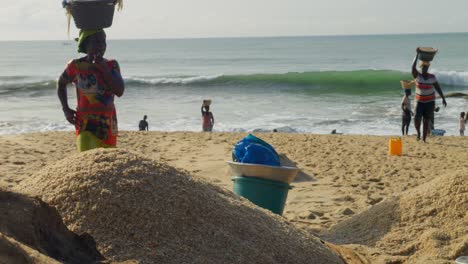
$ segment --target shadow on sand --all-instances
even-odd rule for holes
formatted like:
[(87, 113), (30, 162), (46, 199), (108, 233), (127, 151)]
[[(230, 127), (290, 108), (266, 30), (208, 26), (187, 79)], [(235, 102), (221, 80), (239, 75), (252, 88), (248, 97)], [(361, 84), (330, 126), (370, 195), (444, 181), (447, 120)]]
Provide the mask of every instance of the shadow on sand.
[[(296, 177), (294, 181), (295, 182), (305, 182), (316, 181), (314, 177), (313, 176), (308, 174), (301, 170)], [(290, 159), (288, 158), (286, 154), (279, 154), (280, 158), (281, 166), (296, 167), (298, 167), (296, 163)]]

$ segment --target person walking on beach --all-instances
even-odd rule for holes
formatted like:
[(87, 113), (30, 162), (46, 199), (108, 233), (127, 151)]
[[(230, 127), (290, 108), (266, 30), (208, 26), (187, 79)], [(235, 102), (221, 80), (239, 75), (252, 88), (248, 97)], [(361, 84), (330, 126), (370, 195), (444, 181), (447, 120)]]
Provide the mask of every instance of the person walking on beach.
[(460, 114), (459, 124), (459, 128), (460, 136), (464, 136), (465, 126), (465, 125), (467, 121), (466, 117), (465, 119), (465, 114), (466, 113), (462, 112)]
[(149, 126), (147, 120), (146, 122), (147, 118), (147, 115), (144, 115), (143, 120), (140, 120), (139, 125), (139, 131), (149, 131)]
[(447, 105), (445, 98), (441, 89), (438, 83), (435, 75), (428, 73), (430, 62), (426, 61), (421, 61), (420, 65), (422, 73), (419, 72), (416, 67), (419, 55), (419, 48), (417, 48), (417, 54), (413, 61), (412, 70), (412, 74), (416, 81), (416, 87), (415, 100), (416, 104), (415, 125), (417, 132), (417, 139), (420, 140), (421, 138), (420, 125), (421, 127), (421, 121), (423, 118), (423, 133), (422, 138), (425, 143), (429, 128), (429, 120), (432, 120), (434, 113), (436, 95), (435, 97), (435, 90), (439, 94), (442, 99), (442, 101), (445, 108)]
[(405, 94), (402, 101), (401, 105), (402, 113), (402, 135), (408, 135), (408, 132), (411, 121), (411, 117), (415, 114), (411, 111), (411, 105), (409, 97), (411, 94), (411, 89), (405, 89)]
[(204, 132), (211, 132), (213, 128), (214, 124), (214, 117), (212, 112), (210, 112), (210, 107), (209, 105), (205, 105), (201, 107), (202, 121), (202, 128)]
[[(116, 110), (114, 104), (114, 96), (122, 97), (125, 87), (120, 71), (119, 64), (114, 60), (108, 60), (103, 57), (106, 50), (106, 33), (102, 30), (81, 30), (78, 39), (78, 52), (87, 54), (84, 57), (72, 60), (67, 65), (64, 71), (59, 78), (57, 88), (57, 92), (65, 116), (69, 123), (75, 125), (76, 143), (79, 152), (101, 147), (115, 147), (117, 142), (117, 125)], [(68, 104), (66, 87), (71, 83), (75, 84), (77, 96), (77, 107), (76, 111), (71, 109)]]

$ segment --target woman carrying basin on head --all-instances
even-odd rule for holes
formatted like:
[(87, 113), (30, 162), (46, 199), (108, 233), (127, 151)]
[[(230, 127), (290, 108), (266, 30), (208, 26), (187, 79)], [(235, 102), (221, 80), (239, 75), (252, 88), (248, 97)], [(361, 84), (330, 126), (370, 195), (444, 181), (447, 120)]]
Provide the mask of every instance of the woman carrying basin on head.
[(214, 124), (214, 118), (213, 114), (210, 110), (210, 108), (211, 100), (204, 100), (201, 108), (202, 120), (202, 130), (205, 132), (211, 132), (213, 128)]
[[(57, 93), (60, 100), (65, 117), (71, 124), (75, 125), (75, 129), (77, 138), (77, 147), (79, 152), (101, 147), (115, 147), (117, 142), (117, 123), (116, 112), (114, 104), (114, 95), (122, 96), (124, 91), (124, 84), (117, 61), (113, 60), (108, 60), (103, 57), (106, 50), (106, 33), (102, 30), (81, 30), (78, 41), (78, 52), (87, 54), (86, 56), (70, 61), (61, 75), (58, 80)], [(76, 111), (72, 110), (68, 104), (66, 86), (71, 83), (75, 84), (77, 96), (77, 107)]]
[(435, 91), (439, 94), (442, 99), (442, 101), (445, 108), (447, 104), (444, 95), (437, 81), (436, 76), (428, 72), (430, 65), (429, 61), (420, 61), (421, 74), (416, 68), (417, 62), (421, 52), (419, 46), (416, 50), (417, 54), (413, 61), (412, 70), (412, 75), (416, 80), (415, 103), (416, 103), (415, 110), (415, 125), (417, 132), (417, 139), (420, 140), (421, 136), (420, 128), (422, 119), (423, 121), (423, 133), (422, 138), (425, 143), (429, 129), (429, 121), (433, 119), (436, 98)]

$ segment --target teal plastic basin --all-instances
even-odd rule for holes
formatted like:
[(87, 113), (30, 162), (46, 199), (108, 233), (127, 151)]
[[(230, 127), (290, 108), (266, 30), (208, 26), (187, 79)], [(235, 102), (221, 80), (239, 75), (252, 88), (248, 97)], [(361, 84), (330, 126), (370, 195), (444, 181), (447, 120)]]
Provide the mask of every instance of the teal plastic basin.
[(291, 187), (289, 184), (281, 182), (263, 179), (251, 177), (236, 176), (232, 178), (234, 185), (234, 192), (239, 195), (249, 200), (253, 203), (261, 207), (269, 210), (277, 214), (282, 215), (289, 190)]

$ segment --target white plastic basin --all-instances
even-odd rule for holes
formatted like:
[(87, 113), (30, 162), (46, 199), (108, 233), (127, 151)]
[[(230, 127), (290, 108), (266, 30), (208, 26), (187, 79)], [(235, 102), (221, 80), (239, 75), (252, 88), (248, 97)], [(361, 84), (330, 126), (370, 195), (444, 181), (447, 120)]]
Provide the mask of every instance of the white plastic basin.
[(300, 170), (299, 168), (293, 167), (282, 166), (280, 167), (264, 165), (255, 164), (237, 163), (239, 162), (225, 161), (230, 166), (232, 173), (236, 176), (255, 177), (260, 178), (287, 183), (289, 184), (292, 183)]

